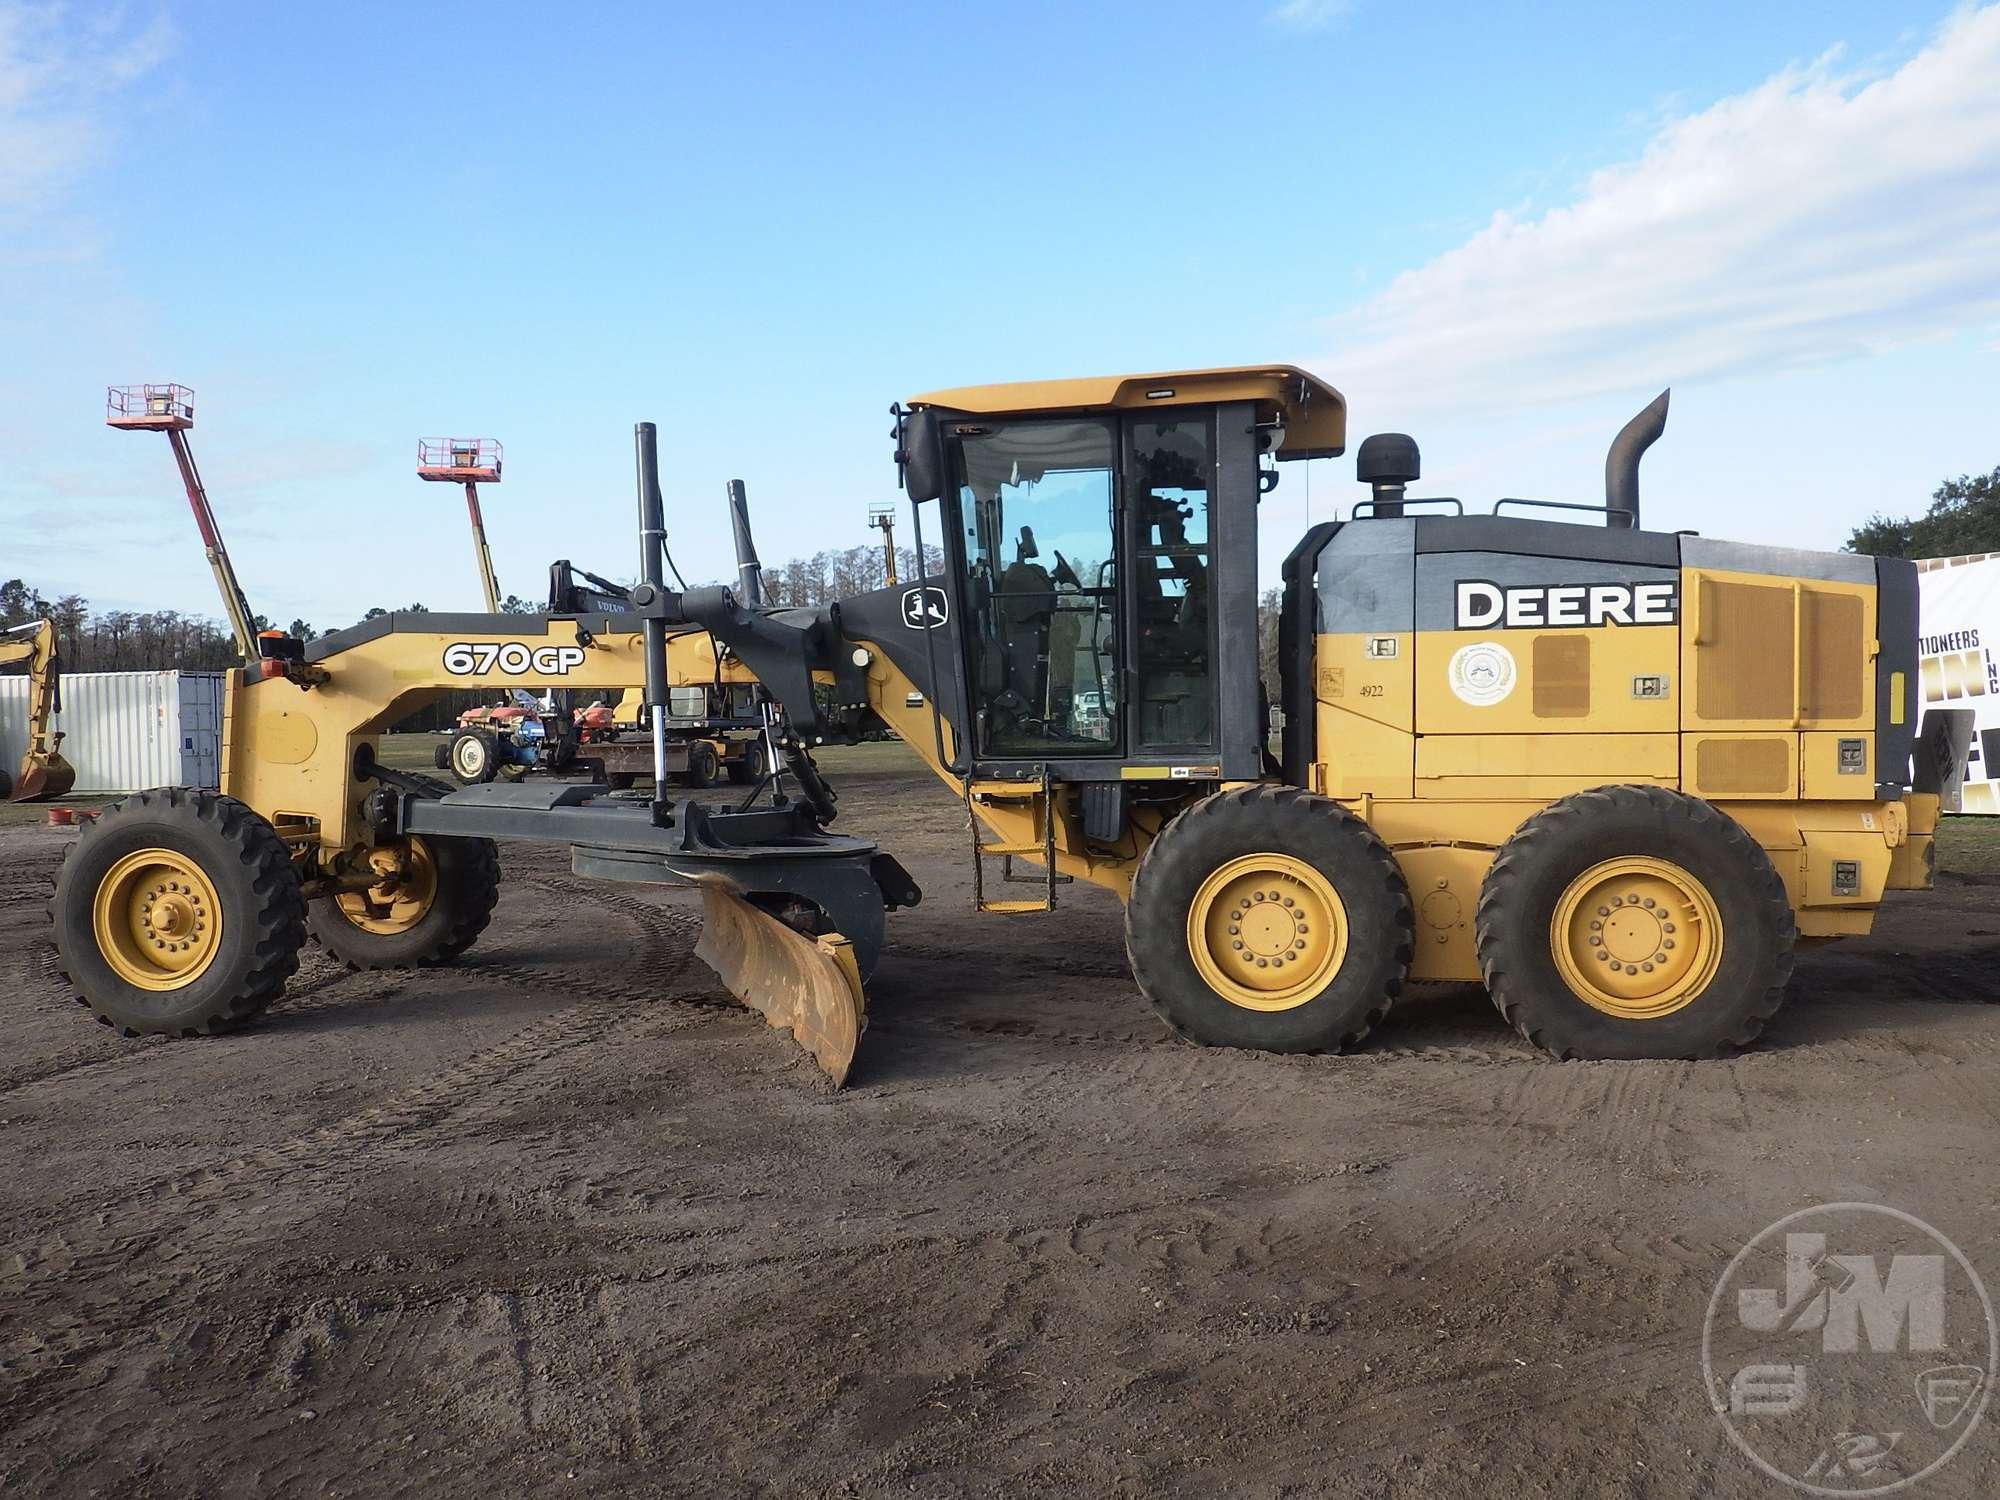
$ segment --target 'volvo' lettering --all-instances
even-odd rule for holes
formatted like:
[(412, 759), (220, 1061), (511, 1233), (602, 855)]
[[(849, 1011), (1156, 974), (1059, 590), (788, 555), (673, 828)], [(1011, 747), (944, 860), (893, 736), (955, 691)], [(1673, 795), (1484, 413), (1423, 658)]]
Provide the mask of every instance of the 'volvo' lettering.
[(1634, 583), (1614, 582), (1555, 585), (1503, 585), (1487, 580), (1459, 580), (1455, 586), (1454, 628), (1480, 630), (1528, 628), (1584, 628), (1611, 625), (1647, 626), (1676, 624), (1678, 617), (1678, 579)]

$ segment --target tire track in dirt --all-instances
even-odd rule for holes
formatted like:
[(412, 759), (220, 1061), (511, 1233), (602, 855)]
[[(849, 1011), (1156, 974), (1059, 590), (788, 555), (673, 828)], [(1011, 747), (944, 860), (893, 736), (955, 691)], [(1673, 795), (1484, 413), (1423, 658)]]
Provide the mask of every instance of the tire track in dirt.
[[(224, 1281), (273, 1243), (299, 1232), (394, 1161), (468, 1135), (491, 1132), (494, 1122), (563, 1087), (574, 1058), (588, 1055), (612, 1028), (630, 1028), (635, 1002), (593, 997), (521, 1029), (503, 1042), (355, 1114), (287, 1141), (95, 1205), (85, 1217), (0, 1248), (0, 1411), (15, 1410), (40, 1375), (38, 1402), (62, 1399), (60, 1374), (80, 1379), (102, 1379), (124, 1342), (184, 1310), (191, 1289)], [(713, 1015), (677, 1010), (632, 1035), (647, 1040), (711, 1023)]]
[[(0, 1285), (19, 1296), (51, 1277), (107, 1269), (126, 1259), (133, 1237), (159, 1238), (174, 1231), (174, 1221), (242, 1200), (251, 1190), (268, 1191), (304, 1173), (335, 1174), (351, 1169), (355, 1147), (386, 1144), (402, 1136), (436, 1129), (456, 1115), (466, 1121), (505, 1110), (529, 1076), (588, 1047), (642, 1006), (660, 1003), (677, 1006), (669, 1025), (647, 1028), (654, 1035), (709, 1022), (712, 1008), (660, 1000), (656, 989), (592, 987), (592, 994), (511, 1034), (508, 1038), (361, 1110), (280, 1144), (157, 1180), (108, 1200), (93, 1195), (89, 1213), (66, 1227), (0, 1246)], [(670, 938), (686, 936), (687, 922), (646, 909), (662, 921), (642, 923), (649, 951), (670, 977), (692, 960), (691, 950), (668, 951)], [(545, 986), (550, 973), (520, 963), (471, 964), (416, 971), (426, 977), (503, 977)], [(361, 976), (342, 970), (327, 978), (329, 988), (356, 978), (399, 988), (413, 981), (410, 971), (378, 971)]]

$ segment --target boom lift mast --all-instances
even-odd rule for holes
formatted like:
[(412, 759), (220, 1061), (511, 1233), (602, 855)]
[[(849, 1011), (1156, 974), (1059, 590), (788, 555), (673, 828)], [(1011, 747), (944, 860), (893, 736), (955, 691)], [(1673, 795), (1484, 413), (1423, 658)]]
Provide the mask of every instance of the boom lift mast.
[(476, 563), (488, 614), (500, 613), (500, 595), (484, 525), (478, 491), (479, 484), (501, 482), (504, 453), (501, 444), (491, 439), (438, 438), (418, 440), (418, 476), (425, 481), (462, 483), (464, 489)]
[(260, 659), (254, 619), (223, 542), (186, 436), (194, 423), (193, 390), (171, 383), (108, 388), (106, 425), (126, 430), (166, 432), (239, 653), (247, 664)]

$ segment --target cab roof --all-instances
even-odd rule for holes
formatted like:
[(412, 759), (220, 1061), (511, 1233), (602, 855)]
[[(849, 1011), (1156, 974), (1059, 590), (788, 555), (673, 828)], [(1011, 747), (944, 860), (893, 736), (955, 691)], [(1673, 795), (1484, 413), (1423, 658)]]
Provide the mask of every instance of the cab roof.
[(1346, 402), (1337, 390), (1306, 371), (1292, 365), (1265, 365), (969, 386), (934, 391), (911, 398), (911, 405), (973, 415), (994, 416), (1082, 410), (1125, 410), (1251, 400), (1268, 407), (1283, 423), (1285, 436), (1275, 455), (1280, 460), (1337, 456), (1345, 451)]

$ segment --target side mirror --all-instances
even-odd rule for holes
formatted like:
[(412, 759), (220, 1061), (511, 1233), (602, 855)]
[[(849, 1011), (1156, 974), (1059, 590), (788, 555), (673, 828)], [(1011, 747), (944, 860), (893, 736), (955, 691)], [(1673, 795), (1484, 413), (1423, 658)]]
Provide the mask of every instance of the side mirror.
[(943, 459), (940, 426), (936, 412), (928, 407), (900, 414), (897, 456), (903, 487), (912, 502), (920, 503), (940, 498), (944, 490)]

